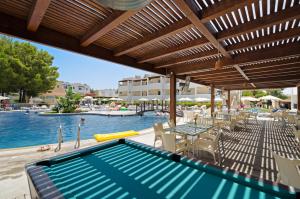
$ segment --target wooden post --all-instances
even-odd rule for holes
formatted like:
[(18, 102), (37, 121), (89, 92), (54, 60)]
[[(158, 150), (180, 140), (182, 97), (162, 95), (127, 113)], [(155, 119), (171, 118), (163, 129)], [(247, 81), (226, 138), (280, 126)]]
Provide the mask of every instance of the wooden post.
[(231, 107), (230, 108), (231, 104), (230, 91), (231, 90), (228, 90), (228, 94), (227, 105), (228, 113), (230, 113), (230, 109)]
[(171, 73), (170, 78), (170, 101), (169, 105), (170, 111), (170, 120), (173, 120), (176, 126), (176, 75), (173, 73)]
[(300, 85), (297, 85), (297, 106), (298, 114), (300, 114)]
[(215, 88), (214, 84), (211, 84), (211, 116), (213, 116), (215, 103)]

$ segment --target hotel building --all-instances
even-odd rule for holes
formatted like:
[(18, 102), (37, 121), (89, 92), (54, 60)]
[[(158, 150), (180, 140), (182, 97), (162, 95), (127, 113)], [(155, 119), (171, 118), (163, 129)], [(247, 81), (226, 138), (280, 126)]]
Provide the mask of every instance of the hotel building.
[[(118, 94), (119, 98), (121, 98), (126, 101), (135, 101), (141, 98), (145, 98), (149, 100), (156, 99), (161, 100), (165, 100), (169, 99), (170, 92), (169, 87), (170, 89), (170, 80), (168, 77), (160, 75), (146, 75), (142, 76), (138, 76), (121, 79), (118, 83)], [(193, 83), (191, 83), (187, 92), (182, 92), (179, 86), (179, 82), (180, 83), (186, 82), (182, 80), (177, 80), (177, 99), (183, 98), (187, 98), (194, 99), (200, 97), (210, 99), (210, 88), (206, 86)]]

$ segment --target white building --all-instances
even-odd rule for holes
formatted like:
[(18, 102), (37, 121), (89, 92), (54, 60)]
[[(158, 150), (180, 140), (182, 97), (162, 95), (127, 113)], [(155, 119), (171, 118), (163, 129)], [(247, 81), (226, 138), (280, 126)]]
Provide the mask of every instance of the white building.
[[(170, 79), (164, 76), (160, 75), (145, 75), (144, 77), (138, 76), (123, 79), (118, 82), (118, 94), (119, 98), (121, 98), (126, 101), (133, 101), (137, 100), (141, 98), (146, 98), (150, 100), (155, 98), (161, 100), (165, 100), (169, 99), (170, 91)], [(193, 83), (190, 83), (188, 92), (184, 93), (180, 90), (179, 83), (185, 81), (181, 80), (177, 80), (177, 99), (183, 98), (191, 98), (192, 100), (199, 97), (210, 99), (210, 88), (206, 86)]]
[(104, 89), (100, 90), (95, 90), (96, 96), (101, 97), (105, 97), (109, 98), (114, 97), (118, 97), (118, 93), (117, 89)]
[(89, 85), (80, 83), (76, 83), (62, 82), (63, 85), (65, 90), (69, 88), (70, 87), (72, 88), (73, 92), (78, 93), (82, 95), (87, 95), (85, 94), (90, 93), (91, 89)]

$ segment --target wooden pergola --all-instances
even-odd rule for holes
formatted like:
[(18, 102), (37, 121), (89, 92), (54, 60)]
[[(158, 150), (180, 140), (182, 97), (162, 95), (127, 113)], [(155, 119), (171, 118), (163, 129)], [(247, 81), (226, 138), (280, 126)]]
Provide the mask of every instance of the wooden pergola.
[[(171, 118), (175, 118), (176, 92), (176, 78), (183, 78), (190, 76), (192, 82), (212, 86), (212, 104), (214, 101), (214, 88), (229, 90), (291, 87), (298, 86), (298, 93), (300, 93), (299, 81), (300, 77), (300, 2), (296, 0), (159, 0), (154, 0), (147, 6), (137, 11), (118, 11), (103, 7), (95, 0), (2, 0), (0, 4), (0, 32), (6, 34), (98, 58), (164, 75), (170, 75), (170, 106)], [(300, 110), (300, 100), (298, 94), (298, 110)]]

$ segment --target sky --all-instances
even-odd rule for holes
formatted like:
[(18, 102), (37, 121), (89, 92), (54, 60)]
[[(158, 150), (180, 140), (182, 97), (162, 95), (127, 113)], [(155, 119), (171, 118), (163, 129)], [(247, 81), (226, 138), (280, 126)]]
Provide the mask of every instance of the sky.
[[(117, 88), (118, 84), (118, 81), (126, 77), (131, 77), (136, 75), (140, 75), (149, 74), (149, 72), (132, 68), (131, 67), (118, 64), (90, 57), (64, 50), (32, 42), (30, 43), (38, 48), (46, 51), (54, 57), (53, 65), (58, 67), (60, 76), (57, 80), (64, 81), (75, 83), (86, 83), (94, 89), (104, 89)], [(19, 41), (28, 42), (24, 40), (13, 38)]]

